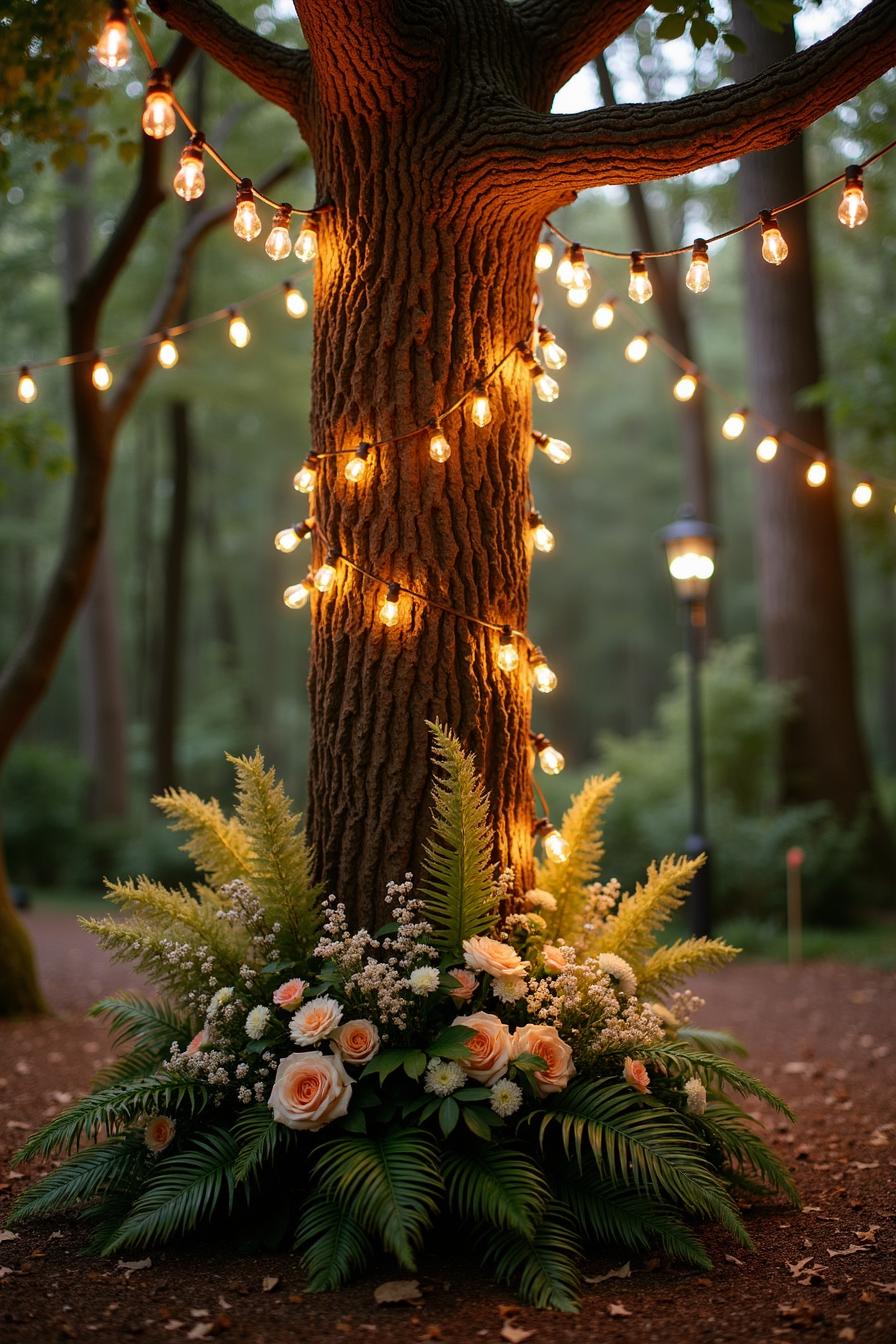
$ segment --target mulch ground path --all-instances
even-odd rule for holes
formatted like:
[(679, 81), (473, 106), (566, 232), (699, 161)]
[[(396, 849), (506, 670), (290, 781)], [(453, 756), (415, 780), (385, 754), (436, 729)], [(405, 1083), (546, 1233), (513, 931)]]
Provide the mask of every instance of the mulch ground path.
[[(745, 1213), (756, 1251), (744, 1252), (713, 1233), (707, 1239), (715, 1265), (711, 1273), (683, 1271), (654, 1258), (630, 1261), (630, 1275), (605, 1277), (631, 1260), (627, 1255), (607, 1253), (584, 1266), (589, 1277), (581, 1316), (565, 1317), (518, 1306), (511, 1291), (493, 1288), (461, 1254), (423, 1260), (417, 1277), (420, 1299), (405, 1305), (379, 1306), (373, 1292), (384, 1281), (409, 1277), (386, 1263), (349, 1289), (334, 1295), (305, 1295), (298, 1260), (286, 1253), (246, 1256), (194, 1243), (149, 1253), (150, 1264), (140, 1269), (81, 1255), (82, 1234), (76, 1220), (54, 1219), (0, 1239), (0, 1341), (4, 1344), (47, 1344), (74, 1339), (110, 1344), (135, 1337), (151, 1342), (220, 1337), (224, 1344), (318, 1344), (337, 1340), (500, 1344), (504, 1340), (549, 1344), (573, 1341), (750, 1344), (778, 1340), (887, 1342), (896, 1340), (896, 1207), (896, 1115), (893, 1104), (896, 1057), (890, 1037), (896, 1016), (896, 977), (843, 964), (814, 963), (801, 968), (743, 964), (695, 986), (710, 999), (703, 1020), (733, 1030), (751, 1047), (751, 1065), (799, 1113), (796, 1129), (773, 1123), (774, 1142), (795, 1173), (805, 1203), (802, 1212), (757, 1205)], [(100, 994), (137, 984), (126, 968), (116, 967), (62, 914), (29, 916), (55, 1017), (0, 1026), (0, 1218), (25, 1179), (9, 1173), (9, 1155), (33, 1128), (82, 1091), (109, 1052), (103, 1027), (83, 1019), (84, 1008)], [(122, 1260), (143, 1261), (146, 1254), (127, 1252)]]

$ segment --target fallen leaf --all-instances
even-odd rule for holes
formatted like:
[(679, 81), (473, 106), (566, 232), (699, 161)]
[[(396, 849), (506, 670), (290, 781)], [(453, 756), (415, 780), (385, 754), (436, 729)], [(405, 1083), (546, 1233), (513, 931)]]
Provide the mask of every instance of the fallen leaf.
[(515, 1325), (510, 1321), (505, 1321), (501, 1331), (501, 1338), (509, 1342), (509, 1344), (518, 1344), (532, 1336), (535, 1332)]
[(827, 1249), (827, 1253), (829, 1257), (847, 1256), (867, 1251), (871, 1248), (867, 1245), (852, 1243), (847, 1249)]
[(187, 1334), (186, 1338), (191, 1339), (203, 1339), (208, 1337), (214, 1329), (214, 1323), (210, 1321), (198, 1321)]
[(165, 1323), (163, 1328), (169, 1331), (179, 1330), (185, 1323), (180, 1320), (176, 1319), (170, 1319)]
[(190, 1310), (191, 1317), (198, 1318), (206, 1317), (210, 1314), (208, 1309), (199, 1309), (195, 1308)]
[(13, 1274), (14, 1270), (8, 1267), (0, 1266), (0, 1279), (2, 1279), (9, 1275)]
[(802, 1286), (808, 1287), (817, 1282), (822, 1282), (825, 1271), (822, 1266), (814, 1262), (814, 1256), (810, 1255), (795, 1263), (784, 1262), (794, 1279)]
[[(856, 1230), (854, 1234), (860, 1242), (872, 1245), (876, 1245), (876, 1234), (880, 1229), (880, 1225), (872, 1225), (865, 1231)], [(1, 1239), (3, 1234), (0, 1234)]]
[(498, 1311), (502, 1318), (514, 1317), (518, 1314), (520, 1309), (517, 1304), (498, 1304)]
[(262, 1281), (262, 1291), (268, 1293), (274, 1290), (280, 1282), (279, 1276), (265, 1276)]
[(26, 1122), (9, 1119), (6, 1121), (7, 1129), (28, 1130), (33, 1127)]
[(7, 1230), (0, 1230), (0, 1243), (18, 1239), (19, 1235)]
[(625, 1317), (633, 1315), (622, 1303), (611, 1303), (607, 1305), (607, 1312), (610, 1317)]
[(730, 1254), (726, 1253), (724, 1257), (726, 1261), (736, 1265), (743, 1268), (745, 1262)]
[(838, 1339), (845, 1341), (855, 1341), (856, 1337), (856, 1332), (852, 1327), (846, 1326), (838, 1334)]
[(405, 1281), (388, 1281), (378, 1285), (374, 1291), (374, 1297), (376, 1302), (381, 1305), (410, 1302), (421, 1299), (418, 1280), (407, 1280)]
[(585, 1282), (593, 1285), (613, 1279), (624, 1279), (631, 1276), (630, 1262), (623, 1265), (598, 1276), (583, 1276)]
[(150, 1267), (152, 1263), (151, 1258), (148, 1257), (142, 1260), (130, 1261), (119, 1260), (114, 1268), (119, 1269), (125, 1269), (125, 1278), (129, 1279), (134, 1272), (144, 1270)]
[(443, 1334), (442, 1327), (437, 1324), (431, 1324), (426, 1326), (420, 1338), (421, 1344), (424, 1344), (428, 1341), (439, 1341), (443, 1339)]
[(878, 1161), (867, 1163), (856, 1160), (852, 1160), (848, 1165), (857, 1171), (873, 1170), (879, 1168), (880, 1164)]
[(871, 1281), (871, 1286), (875, 1287), (887, 1296), (896, 1296), (896, 1282), (891, 1282), (887, 1283), (876, 1281)]

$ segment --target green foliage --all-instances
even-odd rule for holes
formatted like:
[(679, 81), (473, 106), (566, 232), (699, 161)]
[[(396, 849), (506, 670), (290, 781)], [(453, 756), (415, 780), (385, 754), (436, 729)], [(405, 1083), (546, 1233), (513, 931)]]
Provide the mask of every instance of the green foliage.
[(301, 1251), (303, 1268), (308, 1276), (308, 1290), (312, 1292), (336, 1290), (353, 1275), (362, 1272), (372, 1254), (371, 1243), (363, 1230), (343, 1205), (319, 1195), (309, 1200), (303, 1209), (295, 1239), (295, 1249)]
[(475, 1225), (486, 1223), (493, 1227), (510, 1229), (530, 1239), (551, 1193), (540, 1168), (526, 1152), (506, 1145), (478, 1144), (470, 1149), (446, 1152), (443, 1169), (449, 1209), (460, 1219)]
[(685, 1078), (693, 1074), (699, 1077), (707, 1087), (727, 1088), (743, 1096), (751, 1095), (759, 1099), (790, 1120), (795, 1120), (792, 1112), (780, 1098), (757, 1079), (730, 1060), (716, 1054), (692, 1048), (686, 1041), (672, 1041), (639, 1052), (646, 1061), (654, 1060), (668, 1073)]
[(12, 881), (45, 883), (58, 880), (64, 873), (69, 881), (84, 877), (89, 842), (84, 835), (83, 804), (90, 773), (80, 757), (58, 747), (29, 742), (19, 744), (11, 753), (0, 776), (0, 806), (3, 818), (3, 834), (7, 865)]
[(549, 938), (563, 937), (568, 942), (578, 943), (582, 933), (582, 908), (585, 898), (585, 888), (599, 877), (604, 848), (601, 824), (603, 815), (612, 799), (619, 781), (618, 774), (607, 777), (597, 776), (587, 779), (564, 815), (560, 830), (570, 847), (570, 858), (565, 864), (546, 858), (537, 866), (536, 885), (550, 891), (557, 903), (557, 910), (547, 916)]
[(673, 1207), (659, 1199), (602, 1177), (596, 1170), (588, 1169), (555, 1177), (555, 1185), (564, 1203), (568, 1206), (582, 1233), (588, 1240), (615, 1247), (622, 1246), (640, 1255), (656, 1244), (672, 1258), (699, 1268), (711, 1268), (711, 1261), (700, 1241), (690, 1230)]
[(695, 1126), (711, 1147), (724, 1161), (735, 1176), (746, 1175), (759, 1183), (772, 1193), (782, 1195), (795, 1208), (800, 1208), (800, 1199), (792, 1178), (783, 1164), (755, 1131), (755, 1121), (730, 1100), (718, 1100), (708, 1107), (703, 1115), (694, 1119)]
[[(721, 40), (733, 52), (746, 50), (744, 42), (731, 29), (720, 28), (713, 0), (653, 0), (652, 7), (665, 16), (656, 27), (656, 37), (661, 41), (673, 40), (687, 35), (697, 50)], [(799, 10), (800, 4), (791, 0), (745, 0), (747, 4), (761, 23), (778, 32)]]
[(522, 1299), (539, 1308), (550, 1308), (568, 1313), (578, 1311), (580, 1277), (577, 1262), (581, 1253), (571, 1216), (562, 1205), (553, 1202), (544, 1213), (533, 1236), (529, 1239), (513, 1231), (490, 1231), (482, 1243), (483, 1255), (500, 1281), (515, 1284)]
[(247, 877), (249, 869), (249, 847), (247, 838), (238, 820), (225, 817), (217, 800), (213, 798), (207, 802), (185, 789), (170, 789), (152, 800), (167, 819), (172, 830), (189, 832), (189, 838), (182, 847), (199, 870), (213, 886), (220, 886), (234, 879)]
[(238, 1184), (257, 1172), (259, 1168), (270, 1163), (279, 1149), (288, 1139), (291, 1133), (275, 1121), (271, 1109), (263, 1102), (248, 1106), (238, 1117), (232, 1129), (232, 1136), (239, 1149), (234, 1165), (234, 1179)]
[(639, 992), (643, 997), (663, 995), (699, 971), (717, 969), (731, 961), (738, 953), (738, 949), (717, 938), (700, 937), (679, 940), (672, 944), (656, 948), (641, 965), (638, 978)]
[(100, 1072), (93, 1081), (93, 1092), (132, 1079), (150, 1076), (167, 1056), (171, 1043), (175, 1040), (184, 1045), (192, 1038), (195, 1028), (189, 1019), (183, 1017), (169, 1004), (149, 1000), (138, 994), (124, 992), (101, 1000), (90, 1009), (90, 1017), (107, 1017), (112, 1034), (112, 1044), (117, 1049), (130, 1044), (130, 1050)]
[(434, 740), (433, 752), (436, 775), (433, 787), (433, 826), (426, 845), (421, 888), (426, 901), (425, 914), (433, 926), (436, 945), (451, 955), (459, 954), (464, 940), (487, 932), (494, 924), (497, 908), (493, 879), (492, 837), (488, 819), (488, 799), (477, 776), (472, 757), (464, 753), (456, 737), (432, 722), (429, 726)]
[(702, 860), (690, 860), (668, 856), (658, 864), (650, 863), (646, 883), (639, 883), (633, 894), (623, 896), (616, 910), (609, 915), (592, 944), (592, 951), (614, 953), (630, 961), (638, 968), (647, 959), (656, 940), (656, 932), (669, 920), (685, 899), (689, 885)]
[(60, 1213), (118, 1188), (121, 1183), (132, 1183), (136, 1171), (148, 1155), (141, 1134), (114, 1135), (103, 1143), (77, 1151), (58, 1167), (26, 1190), (18, 1197), (8, 1218), (9, 1226), (30, 1219)]

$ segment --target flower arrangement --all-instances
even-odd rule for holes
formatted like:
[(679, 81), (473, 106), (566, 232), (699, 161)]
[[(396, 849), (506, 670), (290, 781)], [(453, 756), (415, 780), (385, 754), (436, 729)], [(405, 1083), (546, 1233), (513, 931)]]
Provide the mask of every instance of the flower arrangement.
[(733, 1198), (739, 1187), (797, 1198), (790, 1178), (735, 1097), (752, 1096), (786, 1113), (783, 1103), (731, 1060), (737, 1043), (688, 1024), (699, 1001), (678, 987), (695, 969), (725, 964), (736, 951), (719, 940), (689, 939), (659, 947), (655, 935), (682, 900), (696, 863), (667, 857), (631, 895), (598, 880), (600, 820), (617, 780), (591, 779), (562, 822), (573, 855), (567, 864), (546, 862), (522, 901), (513, 900), (513, 873), (494, 873), (486, 796), (456, 738), (433, 725), (435, 776), (432, 831), (418, 888), (409, 875), (386, 890), (390, 920), (377, 932), (350, 929), (344, 906), (313, 885), (308, 853), (285, 792), (259, 756), (236, 759), (237, 814), (180, 790), (157, 799), (203, 875), (194, 892), (169, 890), (145, 878), (109, 885), (109, 898), (129, 913), (127, 919), (82, 920), (116, 956), (134, 961), (165, 993), (161, 1003), (125, 993), (97, 1004), (126, 1051), (95, 1080), (94, 1090), (29, 1138), (15, 1160), (66, 1158), (19, 1198), (11, 1222), (77, 1207), (90, 1224), (90, 1248), (105, 1253), (162, 1243), (204, 1225), (230, 1221), (267, 1242), (288, 1240), (301, 1255), (310, 1290), (335, 1289), (383, 1248), (408, 1270), (441, 1214), (476, 1238), (495, 1275), (537, 1306), (576, 1310), (579, 1255), (594, 1241), (641, 1251), (653, 1245), (686, 1264), (710, 1265), (694, 1224), (716, 1220), (743, 1246), (750, 1243)]

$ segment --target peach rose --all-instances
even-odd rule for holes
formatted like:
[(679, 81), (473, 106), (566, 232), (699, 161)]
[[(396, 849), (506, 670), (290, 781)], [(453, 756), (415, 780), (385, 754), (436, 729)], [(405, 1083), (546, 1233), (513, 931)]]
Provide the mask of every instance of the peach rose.
[(642, 1094), (649, 1092), (650, 1080), (648, 1072), (643, 1062), (627, 1056), (624, 1061), (623, 1077), (628, 1084)]
[(468, 967), (475, 971), (482, 971), (496, 978), (507, 978), (524, 975), (528, 965), (510, 945), (484, 936), (478, 936), (463, 941), (464, 957)]
[(335, 1000), (327, 996), (322, 996), (314, 999), (303, 1005), (291, 1018), (289, 1028), (291, 1038), (297, 1045), (306, 1046), (314, 1044), (333, 1032), (342, 1020), (342, 1008)]
[(555, 1027), (544, 1024), (528, 1024), (515, 1031), (511, 1040), (511, 1060), (524, 1053), (540, 1056), (545, 1062), (545, 1067), (534, 1072), (532, 1076), (539, 1097), (564, 1090), (575, 1073), (571, 1047), (561, 1039)]
[(375, 1024), (365, 1019), (357, 1019), (342, 1024), (331, 1036), (331, 1040), (345, 1062), (352, 1064), (366, 1064), (378, 1053), (380, 1046), (379, 1032)]
[(207, 1029), (203, 1027), (192, 1039), (183, 1053), (188, 1056), (194, 1055), (199, 1051), (201, 1047), (207, 1043), (208, 1037)]
[(509, 1059), (510, 1034), (506, 1024), (494, 1014), (480, 1011), (469, 1015), (456, 1017), (452, 1024), (473, 1029), (476, 1034), (464, 1043), (471, 1055), (457, 1061), (461, 1068), (473, 1079), (489, 1086), (506, 1072)]
[(320, 1050), (290, 1054), (280, 1061), (268, 1101), (275, 1120), (291, 1129), (315, 1131), (347, 1113), (352, 1091), (352, 1083), (338, 1055), (325, 1055)]
[(457, 983), (456, 987), (448, 989), (449, 996), (457, 1003), (469, 1001), (472, 997), (478, 985), (478, 981), (475, 975), (467, 968), (453, 968), (446, 972), (447, 976), (453, 978)]
[(274, 1004), (286, 1010), (291, 1010), (298, 1007), (301, 1003), (304, 992), (307, 987), (306, 982), (300, 979), (294, 978), (283, 983), (275, 990), (272, 997)]
[(147, 1122), (144, 1132), (144, 1141), (147, 1148), (154, 1153), (160, 1153), (169, 1146), (174, 1137), (176, 1126), (175, 1121), (164, 1115), (156, 1115)]
[(567, 965), (562, 949), (554, 945), (546, 943), (543, 947), (542, 952), (542, 956), (544, 964), (547, 970), (555, 973), (559, 973), (565, 970)]

